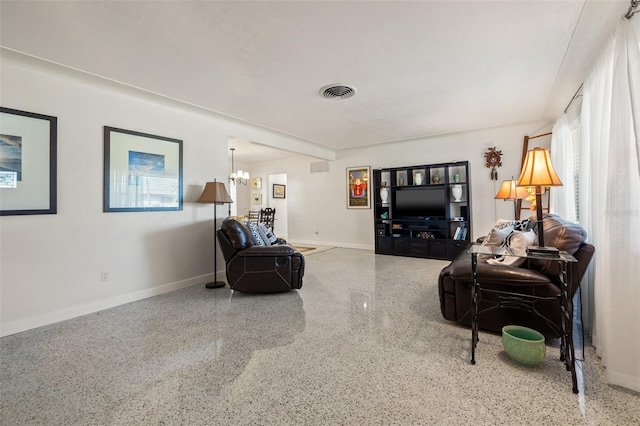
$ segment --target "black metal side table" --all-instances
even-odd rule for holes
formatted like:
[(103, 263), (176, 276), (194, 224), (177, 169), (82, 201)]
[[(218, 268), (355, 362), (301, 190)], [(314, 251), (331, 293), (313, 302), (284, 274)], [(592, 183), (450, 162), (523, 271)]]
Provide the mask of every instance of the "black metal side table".
[[(478, 319), (484, 313), (490, 310), (502, 308), (518, 309), (533, 313), (547, 322), (561, 337), (560, 360), (564, 361), (567, 371), (571, 372), (573, 388), (573, 393), (578, 393), (573, 336), (573, 303), (569, 287), (571, 280), (571, 269), (567, 266), (578, 261), (574, 257), (566, 252), (559, 252), (552, 254), (536, 253), (521, 251), (515, 251), (511, 249), (502, 247), (495, 248), (474, 244), (468, 250), (472, 257), (472, 264), (473, 284), (471, 293), (472, 301), (472, 327), (471, 364), (475, 364), (475, 351), (478, 341)], [(477, 272), (478, 255), (486, 255), (497, 257), (505, 255), (531, 259), (554, 261), (558, 262), (560, 269), (559, 279), (560, 285), (558, 295), (546, 297), (516, 293), (493, 289), (483, 288), (482, 284)], [(537, 311), (536, 303), (542, 300), (547, 301), (556, 301), (561, 305), (562, 316), (561, 320), (562, 330), (558, 330), (556, 325), (549, 319)], [(496, 295), (498, 304), (479, 311), (478, 305), (482, 298), (483, 293)]]

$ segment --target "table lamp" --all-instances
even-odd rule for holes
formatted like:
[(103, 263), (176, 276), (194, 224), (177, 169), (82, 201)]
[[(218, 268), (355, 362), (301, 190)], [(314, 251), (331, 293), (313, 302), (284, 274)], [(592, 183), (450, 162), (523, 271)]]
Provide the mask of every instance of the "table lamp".
[(197, 202), (200, 203), (214, 204), (214, 281), (206, 284), (206, 288), (210, 289), (223, 287), (227, 284), (222, 281), (217, 281), (217, 226), (216, 222), (217, 218), (216, 207), (218, 204), (233, 203), (233, 201), (230, 197), (223, 182), (215, 182), (215, 178), (213, 182), (207, 182), (204, 189)]
[(514, 219), (517, 219), (518, 215), (517, 208), (517, 200), (526, 198), (529, 194), (526, 188), (517, 186), (517, 182), (513, 178), (510, 180), (504, 180), (501, 187), (498, 192), (495, 196), (495, 199), (502, 199), (505, 201), (509, 200), (513, 200), (514, 208)]
[(536, 201), (536, 209), (538, 232), (538, 251), (544, 251), (545, 247), (544, 240), (544, 234), (542, 212), (542, 200), (541, 196), (545, 187), (559, 186), (563, 185), (555, 171), (551, 161), (549, 150), (537, 147), (527, 152), (522, 170), (516, 185), (524, 187), (535, 187)]

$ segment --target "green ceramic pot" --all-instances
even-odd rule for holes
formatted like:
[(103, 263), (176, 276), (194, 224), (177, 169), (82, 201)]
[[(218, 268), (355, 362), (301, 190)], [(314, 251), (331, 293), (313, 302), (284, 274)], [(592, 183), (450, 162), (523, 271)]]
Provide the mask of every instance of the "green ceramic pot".
[(507, 325), (502, 328), (502, 342), (504, 349), (511, 359), (517, 362), (525, 365), (534, 366), (543, 362), (546, 355), (545, 337), (537, 331), (526, 327), (514, 325)]

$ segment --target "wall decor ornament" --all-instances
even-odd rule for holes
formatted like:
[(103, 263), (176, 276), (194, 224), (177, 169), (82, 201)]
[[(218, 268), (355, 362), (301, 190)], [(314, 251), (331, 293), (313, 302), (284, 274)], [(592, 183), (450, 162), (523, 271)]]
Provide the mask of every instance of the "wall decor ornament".
[(286, 186), (281, 184), (273, 184), (273, 198), (282, 199), (286, 198)]
[(455, 202), (459, 202), (461, 201), (462, 193), (462, 185), (458, 184), (452, 185), (451, 192)]
[(11, 215), (56, 214), (57, 210), (57, 117), (0, 107), (0, 216)]
[(380, 192), (381, 202), (383, 203), (387, 203), (389, 199), (390, 192), (386, 182), (382, 182)]
[(251, 188), (255, 190), (263, 189), (262, 188), (262, 179), (260, 178), (252, 178), (251, 181)]
[(347, 208), (352, 209), (367, 209), (371, 207), (370, 202), (369, 180), (370, 172), (370, 166), (364, 166), (360, 167), (350, 167), (346, 169), (347, 175)]
[(182, 211), (183, 195), (182, 140), (104, 126), (104, 197), (103, 212), (164, 211)]
[(496, 168), (498, 168), (502, 166), (501, 160), (502, 152), (496, 149), (496, 147), (492, 147), (487, 150), (484, 154), (485, 160), (485, 167), (491, 168), (490, 176), (492, 180), (497, 180), (498, 176)]
[(422, 173), (418, 172), (415, 175), (415, 184), (418, 185), (422, 185), (423, 181), (423, 177)]

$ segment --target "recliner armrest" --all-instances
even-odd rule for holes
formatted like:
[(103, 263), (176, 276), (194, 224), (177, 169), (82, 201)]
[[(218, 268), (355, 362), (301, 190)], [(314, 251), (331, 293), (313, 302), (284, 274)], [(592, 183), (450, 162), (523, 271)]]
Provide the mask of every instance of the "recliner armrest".
[(236, 256), (243, 257), (249, 257), (258, 256), (262, 257), (267, 256), (291, 256), (299, 252), (293, 247), (286, 244), (284, 245), (260, 246), (252, 246), (238, 252)]
[[(535, 270), (525, 268), (501, 265), (492, 265), (478, 261), (477, 268), (478, 281), (482, 282), (506, 284), (518, 286), (519, 285), (529, 286), (544, 285), (551, 282), (549, 277)], [(450, 266), (450, 275), (454, 280), (459, 281), (471, 282), (473, 279), (470, 255), (468, 259), (462, 258), (456, 259)]]

